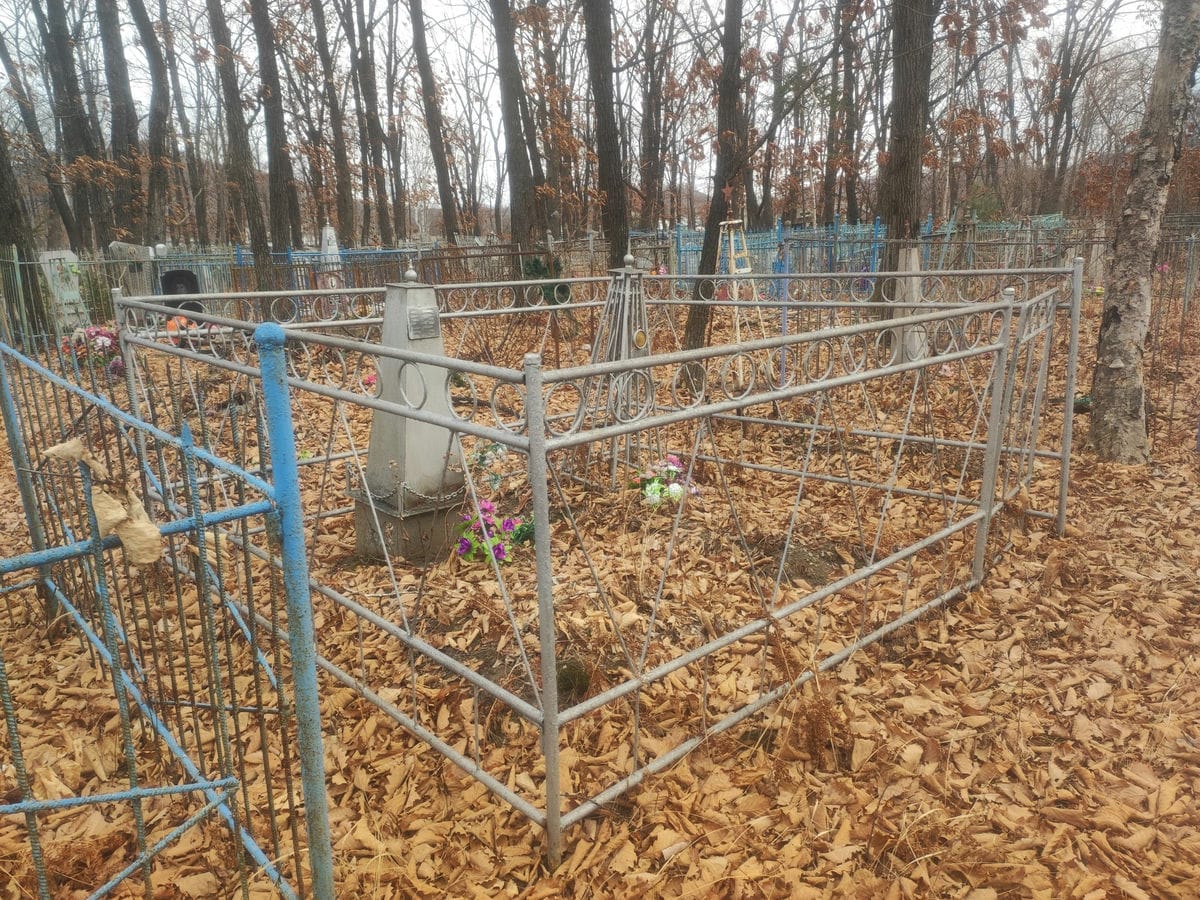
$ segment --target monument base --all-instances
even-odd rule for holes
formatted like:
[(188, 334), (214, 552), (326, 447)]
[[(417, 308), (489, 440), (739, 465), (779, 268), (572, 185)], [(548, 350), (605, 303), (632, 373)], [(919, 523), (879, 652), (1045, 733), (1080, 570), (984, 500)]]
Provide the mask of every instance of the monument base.
[(457, 538), (457, 531), (461, 521), (458, 514), (459, 505), (403, 514), (375, 500), (373, 512), (370, 501), (356, 498), (354, 516), (355, 538), (355, 552), (359, 557), (379, 559), (389, 556), (398, 556), (413, 564), (424, 565), (447, 558)]

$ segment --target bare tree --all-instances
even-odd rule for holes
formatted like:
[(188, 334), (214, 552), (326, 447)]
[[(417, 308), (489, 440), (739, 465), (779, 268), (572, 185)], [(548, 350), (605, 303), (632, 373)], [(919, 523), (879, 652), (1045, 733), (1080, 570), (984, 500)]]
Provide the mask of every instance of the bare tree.
[(236, 188), (248, 229), (260, 285), (265, 287), (271, 263), (267, 232), (255, 178), (255, 169), (237, 76), (230, 31), (220, 0), (205, 0), (214, 43), (217, 68), (223, 96), (228, 143), (227, 164), (231, 179)]
[(313, 18), (315, 43), (321, 64), (322, 82), (326, 105), (329, 112), (329, 125), (334, 163), (338, 241), (347, 246), (354, 244), (354, 209), (353, 184), (346, 140), (344, 116), (341, 99), (338, 93), (322, 0), (315, 0), (309, 4)]
[(9, 88), (17, 103), (24, 126), (32, 144), (33, 151), (42, 163), (52, 204), (62, 222), (71, 248), (76, 251), (83, 249), (83, 234), (64, 188), (65, 180), (62, 166), (58, 157), (48, 150), (29, 92), (12, 56), (2, 33), (0, 33), (0, 59), (9, 78)]
[(451, 185), (444, 130), (440, 101), (427, 46), (425, 23), (421, 0), (408, 0), (413, 32), (413, 45), (421, 83), (422, 103), (436, 177), (443, 221), (443, 228), (448, 241), (453, 242), (459, 231), (458, 220), (453, 189)]
[(893, 271), (899, 262), (899, 241), (913, 239), (918, 235), (921, 210), (921, 172), (929, 115), (929, 93), (932, 65), (935, 17), (942, 0), (894, 0), (892, 7), (892, 40), (893, 54), (892, 99), (889, 109), (890, 129), (886, 157), (881, 168), (877, 211), (884, 224), (889, 241), (881, 268), (885, 271)]
[(1174, 165), (1179, 156), (1200, 52), (1200, 0), (1164, 0), (1158, 58), (1145, 115), (1136, 141), (1132, 174), (1116, 236), (1113, 262), (1108, 281), (1091, 393), (1093, 402), (1090, 441), (1101, 458), (1126, 463), (1143, 463), (1149, 458), (1144, 377), (1145, 344), (1151, 311), (1151, 269)]
[(609, 265), (614, 268), (622, 265), (627, 248), (629, 229), (628, 200), (623, 176), (618, 128), (613, 105), (613, 86), (611, 6), (609, 0), (592, 0), (583, 4), (583, 17), (586, 35), (586, 46), (593, 98), (595, 107), (599, 186), (604, 198), (602, 221), (609, 244)]
[(151, 88), (146, 156), (148, 166), (145, 219), (140, 238), (148, 245), (165, 239), (165, 212), (169, 189), (170, 163), (167, 151), (167, 139), (170, 115), (169, 77), (160, 42), (143, 0), (129, 0), (130, 11), (139, 35), (147, 60), (151, 82)]
[[(722, 61), (718, 84), (716, 125), (717, 133), (717, 154), (713, 180), (713, 190), (706, 219), (699, 269), (704, 274), (714, 274), (719, 254), (720, 223), (726, 220), (730, 209), (734, 187), (739, 168), (739, 159), (744, 157), (743, 136), (739, 134), (738, 101), (740, 82), (742, 0), (727, 0), (721, 41)], [(695, 349), (704, 345), (711, 307), (700, 303), (701, 282), (697, 281), (686, 322), (684, 340), (686, 349)]]
[(527, 248), (533, 247), (540, 235), (538, 205), (534, 196), (534, 177), (521, 107), (524, 91), (515, 44), (515, 29), (508, 0), (489, 0), (496, 40), (498, 67), (498, 80), (508, 173), (510, 204), (511, 232), (513, 241)]
[(111, 159), (119, 173), (114, 179), (114, 205), (117, 217), (116, 226), (118, 235), (127, 239), (140, 237), (144, 228), (145, 203), (141, 175), (138, 117), (133, 98), (116, 0), (96, 0), (95, 10), (100, 36), (109, 101)]

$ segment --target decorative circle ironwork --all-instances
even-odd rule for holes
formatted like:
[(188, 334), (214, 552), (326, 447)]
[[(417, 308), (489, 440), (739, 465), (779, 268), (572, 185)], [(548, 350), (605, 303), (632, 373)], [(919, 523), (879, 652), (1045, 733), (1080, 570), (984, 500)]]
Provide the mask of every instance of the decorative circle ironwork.
[(608, 410), (611, 417), (618, 422), (625, 423), (636, 421), (647, 416), (652, 407), (654, 396), (654, 384), (649, 372), (642, 370), (634, 370), (616, 374), (610, 379), (608, 397)]

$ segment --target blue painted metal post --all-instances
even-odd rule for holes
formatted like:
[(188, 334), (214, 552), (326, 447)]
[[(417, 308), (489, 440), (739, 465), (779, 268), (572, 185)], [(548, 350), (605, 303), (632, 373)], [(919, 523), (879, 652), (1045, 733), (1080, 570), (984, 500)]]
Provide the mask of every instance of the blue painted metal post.
[[(11, 389), (6, 359), (0, 359), (0, 413), (8, 440), (11, 460), (17, 482), (25, 519), (30, 536), (31, 546), (34, 551), (43, 551), (46, 547), (45, 534), (36, 495), (30, 474), (32, 470), (23, 439), (19, 416)], [(39, 580), (38, 590), (48, 622), (53, 622), (58, 614), (57, 603), (45, 587), (45, 582), (50, 576), (50, 566), (44, 565), (39, 568)]]
[(680, 275), (684, 274), (683, 259), (683, 238), (682, 234), (683, 230), (682, 222), (677, 221), (675, 238), (676, 248), (676, 275)]
[(297, 462), (284, 351), (285, 331), (276, 323), (264, 323), (255, 330), (254, 338), (258, 348), (272, 472), (288, 620), (289, 645), (292, 661), (296, 716), (309, 855), (315, 897), (326, 900), (334, 898), (333, 867), (316, 667), (315, 641)]
[(881, 220), (877, 215), (874, 220), (871, 250), (871, 262), (870, 271), (875, 273), (878, 269), (878, 264), (880, 244)]
[(236, 265), (240, 267), (244, 265), (242, 245), (236, 243), (235, 248), (235, 257)]

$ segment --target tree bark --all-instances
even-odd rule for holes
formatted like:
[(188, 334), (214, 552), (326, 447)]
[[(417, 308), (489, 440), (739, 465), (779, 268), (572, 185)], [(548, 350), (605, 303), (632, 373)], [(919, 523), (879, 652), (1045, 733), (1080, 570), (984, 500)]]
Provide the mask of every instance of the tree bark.
[(322, 69), (322, 84), (326, 104), (329, 110), (331, 139), (334, 161), (337, 231), (340, 243), (344, 246), (352, 246), (354, 242), (355, 205), (351, 169), (346, 141), (344, 115), (335, 82), (333, 60), (329, 46), (327, 28), (322, 0), (316, 0), (309, 5), (312, 11), (316, 46)]
[(64, 188), (64, 177), (60, 161), (48, 151), (34, 107), (20, 73), (8, 49), (4, 36), (0, 32), (0, 57), (9, 79), (9, 87), (19, 108), (24, 126), (32, 143), (34, 151), (42, 162), (51, 201), (63, 224), (71, 249), (77, 252), (83, 249), (83, 238), (81, 230)]
[(451, 184), (441, 109), (426, 40), (426, 30), (421, 0), (409, 0), (413, 32), (413, 44), (420, 78), (423, 108), (435, 171), (442, 214), (444, 232), (448, 241), (453, 243), (459, 231), (453, 188)]
[(137, 111), (134, 104), (116, 0), (96, 0), (95, 8), (102, 48), (106, 81), (109, 94), (111, 160), (120, 172), (113, 180), (117, 235), (124, 240), (138, 240), (144, 231), (145, 219), (145, 197), (142, 186)]
[(0, 248), (6, 248), (10, 245), (16, 245), (22, 260), (34, 260), (34, 242), (27, 209), (19, 187), (10, 152), (8, 133), (0, 127)]
[(515, 30), (508, 0), (489, 0), (496, 38), (498, 71), (498, 80), (508, 173), (511, 230), (512, 240), (526, 249), (532, 248), (537, 240), (536, 230), (533, 177), (520, 106), (520, 99), (524, 92), (515, 45)]
[(129, 8), (147, 58), (151, 82), (151, 90), (148, 120), (147, 155), (148, 170), (145, 219), (142, 234), (143, 243), (150, 245), (165, 240), (165, 213), (170, 183), (170, 161), (167, 154), (167, 132), (170, 114), (169, 76), (158, 37), (143, 0), (129, 0)]
[(269, 219), (271, 240), (277, 252), (290, 247), (299, 248), (303, 246), (303, 233), (285, 122), (282, 90), (276, 53), (276, 37), (267, 0), (250, 0), (249, 6), (258, 49), (260, 90), (264, 111), (268, 166)]
[(196, 239), (202, 249), (211, 245), (209, 229), (208, 193), (205, 185), (195, 138), (185, 104), (179, 73), (178, 59), (174, 47), (174, 36), (165, 0), (159, 0), (159, 15), (162, 26), (164, 59), (170, 77), (171, 89), (183, 144), (187, 175), (188, 192), (192, 201), (196, 231)]
[(68, 177), (72, 183), (73, 206), (83, 243), (87, 246), (107, 245), (111, 238), (111, 209), (106, 196), (98, 186), (95, 168), (103, 159), (101, 140), (93, 128), (92, 119), (85, 105), (74, 63), (73, 42), (68, 25), (64, 0), (47, 0), (44, 13), (38, 1), (30, 4), (42, 32), (46, 64), (54, 94), (54, 113), (61, 125)]
[(250, 147), (247, 127), (242, 110), (242, 101), (231, 43), (231, 37), (221, 0), (205, 0), (215, 48), (216, 64), (222, 91), (228, 142), (226, 162), (230, 177), (237, 190), (235, 200), (239, 201), (249, 232), (259, 289), (270, 289), (272, 269), (268, 237), (255, 178), (256, 169)]
[(612, 268), (622, 267), (628, 248), (629, 230), (628, 199), (622, 174), (620, 139), (614, 108), (613, 87), (611, 8), (610, 0), (591, 0), (583, 4), (586, 51), (595, 111), (599, 188), (603, 196), (602, 225), (609, 244), (608, 265)]
[[(721, 222), (726, 220), (739, 167), (741, 137), (738, 133), (739, 116), (737, 107), (741, 80), (740, 72), (742, 0), (726, 0), (722, 42), (722, 67), (718, 82), (717, 119), (717, 154), (713, 183), (698, 269), (699, 274), (715, 274), (718, 259)], [(702, 281), (697, 279), (693, 293), (693, 304), (689, 308), (685, 328), (684, 343), (687, 350), (704, 346), (711, 309), (700, 302)]]
[(1101, 458), (1122, 463), (1142, 463), (1149, 459), (1144, 372), (1145, 343), (1150, 319), (1152, 262), (1159, 236), (1174, 165), (1179, 156), (1200, 50), (1200, 0), (1164, 0), (1158, 57), (1143, 122), (1137, 138), (1131, 178), (1116, 235), (1113, 262), (1106, 290), (1092, 389), (1091, 444)]
[(924, 145), (929, 115), (929, 92), (932, 66), (934, 22), (942, 0), (894, 0), (892, 7), (893, 25), (893, 59), (892, 98), (889, 108), (890, 130), (887, 154), (880, 176), (878, 214), (884, 225), (887, 238), (880, 271), (896, 271), (902, 242), (914, 240), (919, 234), (921, 209), (921, 180)]

